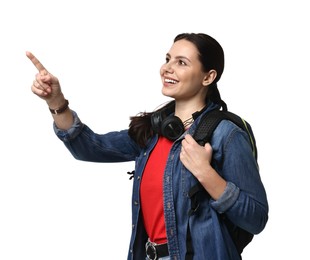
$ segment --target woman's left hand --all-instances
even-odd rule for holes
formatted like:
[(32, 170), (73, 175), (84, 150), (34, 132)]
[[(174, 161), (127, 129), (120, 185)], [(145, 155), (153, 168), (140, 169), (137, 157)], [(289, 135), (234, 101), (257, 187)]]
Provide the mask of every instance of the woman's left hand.
[(213, 151), (211, 146), (208, 142), (203, 146), (199, 145), (193, 138), (188, 133), (182, 141), (182, 146), (180, 156), (180, 160), (184, 165), (197, 179), (207, 191), (214, 200), (218, 200), (224, 191), (227, 183), (215, 170), (211, 165), (212, 155)]
[(213, 150), (210, 144), (206, 142), (205, 146), (202, 146), (197, 143), (191, 135), (187, 134), (183, 140), (182, 141), (182, 146), (180, 155), (180, 159), (181, 161), (188, 170), (199, 180), (201, 180), (208, 169), (212, 169), (211, 165), (212, 155)]

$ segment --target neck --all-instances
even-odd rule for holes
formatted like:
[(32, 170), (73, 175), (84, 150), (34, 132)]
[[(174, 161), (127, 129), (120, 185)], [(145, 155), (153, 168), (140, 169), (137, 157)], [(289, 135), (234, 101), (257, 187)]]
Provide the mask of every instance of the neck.
[(188, 103), (183, 105), (183, 104), (176, 103), (175, 110), (175, 115), (179, 117), (183, 122), (185, 124), (189, 122), (189, 121), (193, 121), (196, 117), (195, 115), (193, 119), (193, 115), (202, 110), (206, 105), (207, 104), (196, 104), (198, 103), (192, 104), (188, 104)]
[(191, 115), (191, 117), (183, 121), (184, 128), (187, 129), (191, 126), (194, 121), (194, 119)]

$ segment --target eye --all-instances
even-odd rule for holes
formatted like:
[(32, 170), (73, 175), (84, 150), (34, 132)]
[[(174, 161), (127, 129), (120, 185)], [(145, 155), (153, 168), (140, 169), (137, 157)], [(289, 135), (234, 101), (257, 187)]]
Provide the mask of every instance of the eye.
[(167, 63), (171, 60), (170, 59), (169, 57), (166, 57), (165, 61), (166, 59), (166, 63)]
[(187, 65), (185, 61), (184, 63), (184, 61), (180, 59), (179, 61), (178, 59), (178, 64), (183, 66)]

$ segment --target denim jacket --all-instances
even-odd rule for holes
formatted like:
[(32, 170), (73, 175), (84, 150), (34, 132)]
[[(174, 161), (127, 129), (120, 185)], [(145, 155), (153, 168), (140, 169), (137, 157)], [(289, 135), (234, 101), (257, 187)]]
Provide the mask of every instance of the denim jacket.
[[(191, 216), (187, 215), (192, 205), (187, 192), (199, 181), (183, 166), (179, 158), (181, 147), (181, 141), (184, 135), (174, 142), (168, 157), (163, 179), (164, 213), (170, 257), (173, 260), (185, 260), (187, 227), (189, 223), (195, 260), (207, 259), (212, 260), (235, 260), (240, 258), (234, 245), (219, 215), (223, 213), (235, 224), (254, 234), (260, 233), (264, 228), (268, 219), (268, 205), (266, 193), (260, 177), (258, 166), (252, 154), (251, 145), (246, 133), (230, 121), (223, 120), (215, 130), (210, 143), (213, 149), (212, 167), (228, 182), (226, 188), (218, 200), (206, 198), (200, 202), (199, 212)], [(132, 204), (132, 233), (129, 247), (128, 260), (145, 260), (145, 244), (147, 237), (141, 216), (140, 197), (140, 185), (142, 176), (147, 160), (159, 137), (154, 136), (149, 142), (146, 148), (142, 149), (128, 136), (128, 130), (115, 131), (100, 135), (95, 133), (86, 125), (82, 123), (73, 110), (74, 124), (69, 130), (63, 131), (54, 126), (55, 133), (64, 143), (73, 156), (79, 160), (95, 162), (118, 162), (135, 161), (135, 171), (133, 181)], [(200, 119), (200, 115), (186, 133), (193, 134)], [(211, 105), (204, 113), (208, 112), (215, 105)]]

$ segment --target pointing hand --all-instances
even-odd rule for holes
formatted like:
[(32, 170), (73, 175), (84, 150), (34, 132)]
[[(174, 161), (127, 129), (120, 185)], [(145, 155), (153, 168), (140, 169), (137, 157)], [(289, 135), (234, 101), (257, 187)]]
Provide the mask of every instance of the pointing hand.
[(58, 97), (64, 98), (63, 97), (58, 79), (50, 73), (47, 70), (37, 58), (30, 52), (26, 52), (26, 56), (30, 59), (34, 66), (37, 68), (38, 72), (35, 76), (35, 79), (31, 87), (32, 92), (43, 99), (47, 101), (48, 103), (53, 102), (53, 100), (59, 99)]

